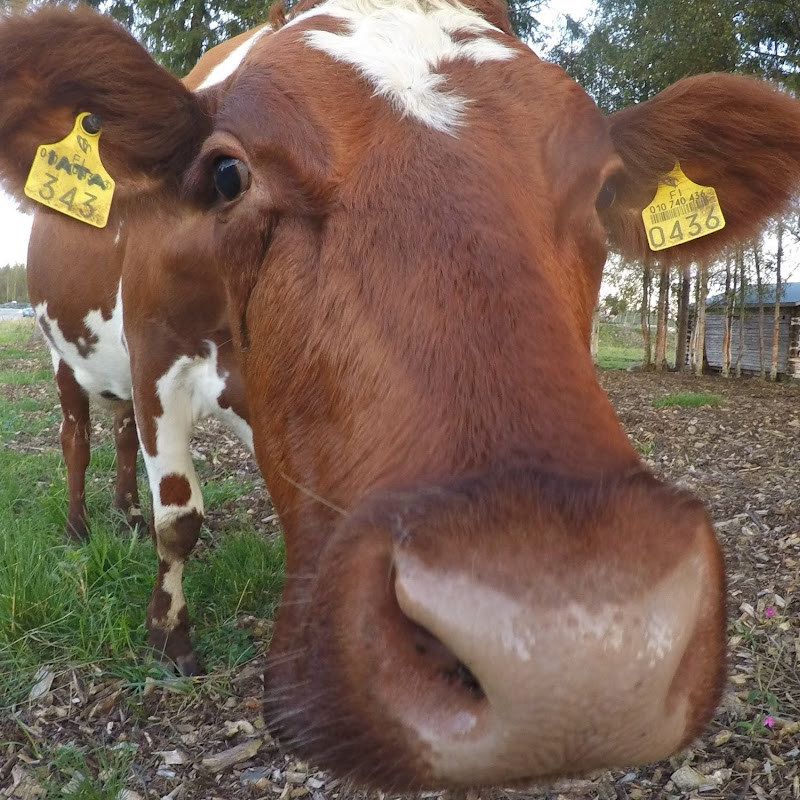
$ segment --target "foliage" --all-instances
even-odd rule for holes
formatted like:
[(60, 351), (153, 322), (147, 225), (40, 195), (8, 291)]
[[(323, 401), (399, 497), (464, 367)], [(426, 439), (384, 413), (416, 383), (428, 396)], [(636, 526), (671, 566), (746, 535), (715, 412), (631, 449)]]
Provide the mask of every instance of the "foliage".
[(544, 33), (543, 29), (536, 16), (541, 8), (543, 0), (506, 0), (509, 7), (509, 15), (512, 26), (519, 37), (530, 42), (537, 42), (542, 40)]
[(734, 27), (732, 0), (685, 0), (681, 4), (657, 2), (653, 0), (598, 0), (594, 20), (588, 27), (572, 20), (548, 56), (564, 67), (596, 100), (603, 110), (610, 111), (645, 100), (677, 80), (688, 75), (714, 71), (730, 71), (736, 68), (739, 58), (739, 48)]
[(796, 92), (800, 91), (800, 7), (795, 0), (740, 0), (736, 3), (737, 23), (737, 32), (741, 46), (741, 57), (743, 69), (783, 83), (786, 87)]
[(654, 0), (597, 0), (594, 15), (586, 25), (570, 19), (561, 33), (560, 40), (549, 50), (548, 57), (560, 64), (595, 98), (601, 108), (609, 112), (647, 99), (682, 77), (713, 71), (735, 71), (758, 74), (781, 82), (789, 89), (800, 89), (800, 13), (794, 0), (685, 0), (681, 3), (665, 3)]
[(28, 298), (25, 268), (25, 264), (13, 264), (0, 269), (0, 303), (12, 301), (27, 302)]

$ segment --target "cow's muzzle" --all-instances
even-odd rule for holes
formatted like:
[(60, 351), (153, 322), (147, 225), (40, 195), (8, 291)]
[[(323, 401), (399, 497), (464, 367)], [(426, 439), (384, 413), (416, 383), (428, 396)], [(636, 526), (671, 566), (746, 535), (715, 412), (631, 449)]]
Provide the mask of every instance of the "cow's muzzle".
[(719, 698), (724, 671), (724, 577), (719, 547), (700, 503), (641, 472), (589, 485), (538, 476), (520, 467), (436, 487), (378, 494), (353, 512), (330, 539), (312, 584), (286, 593), (297, 614), (289, 627), (278, 625), (268, 672), (269, 709), (276, 731), (317, 763), (370, 785), (394, 789), (520, 784), (661, 759), (690, 742), (708, 721)]

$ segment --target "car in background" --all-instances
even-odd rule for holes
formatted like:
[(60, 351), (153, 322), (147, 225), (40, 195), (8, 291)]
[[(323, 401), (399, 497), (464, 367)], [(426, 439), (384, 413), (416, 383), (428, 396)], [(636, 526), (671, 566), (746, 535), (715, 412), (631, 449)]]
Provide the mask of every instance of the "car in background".
[(10, 301), (0, 305), (0, 320), (7, 319), (15, 319), (33, 317), (35, 312), (30, 304), (18, 301)]

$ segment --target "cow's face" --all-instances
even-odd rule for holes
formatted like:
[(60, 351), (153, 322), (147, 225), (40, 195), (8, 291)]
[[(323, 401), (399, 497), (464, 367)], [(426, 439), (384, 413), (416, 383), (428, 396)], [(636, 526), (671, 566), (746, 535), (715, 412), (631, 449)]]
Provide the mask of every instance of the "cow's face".
[[(607, 123), (581, 89), (505, 33), (502, 11), (488, 6), (485, 17), (445, 2), (330, 0), (255, 43), (221, 82), (192, 94), (160, 70), (111, 23), (86, 13), (50, 9), (0, 25), (0, 53), (29, 53), (0, 62), (0, 86), (46, 85), (41, 96), (8, 90), (23, 105), (0, 113), (0, 164), (10, 188), (18, 186), (46, 126), (68, 126), (84, 107), (103, 114), (106, 165), (119, 182), (118, 214), (156, 214), (169, 225), (169, 237), (130, 234), (130, 258), (157, 259), (165, 270), (223, 285), (248, 394), (257, 456), (286, 533), (288, 573), (267, 670), (267, 706), (272, 727), (297, 751), (365, 784), (396, 789), (520, 782), (662, 757), (692, 739), (710, 717), (723, 683), (724, 595), (721, 555), (699, 502), (657, 481), (642, 468), (596, 381), (588, 350), (589, 320), (605, 255), (606, 233), (632, 255), (642, 246), (641, 210), (677, 159), (718, 192), (729, 223), (725, 232), (678, 249), (687, 259), (745, 233), (753, 211), (787, 198), (800, 175), (800, 114), (794, 102), (750, 81), (718, 76), (690, 81)], [(42, 47), (50, 25), (66, 41), (91, 35), (99, 62), (80, 75), (66, 52)], [(768, 157), (753, 145), (770, 141)]]
[(722, 568), (708, 521), (696, 502), (645, 475), (594, 376), (588, 349), (589, 323), (606, 253), (601, 215), (621, 166), (603, 117), (579, 86), (471, 12), (444, 6), (426, 15), (411, 5), (373, 10), (338, 1), (298, 20), (255, 45), (242, 67), (217, 94), (213, 128), (187, 172), (186, 191), (199, 210), (192, 220), (204, 230), (176, 241), (199, 262), (208, 257), (224, 273), (253, 422), (258, 459), (287, 535), (287, 581), (267, 670), (267, 708), (276, 732), (307, 756), (370, 784), (408, 787), (521, 780), (658, 757), (695, 735), (715, 704), (720, 673)]

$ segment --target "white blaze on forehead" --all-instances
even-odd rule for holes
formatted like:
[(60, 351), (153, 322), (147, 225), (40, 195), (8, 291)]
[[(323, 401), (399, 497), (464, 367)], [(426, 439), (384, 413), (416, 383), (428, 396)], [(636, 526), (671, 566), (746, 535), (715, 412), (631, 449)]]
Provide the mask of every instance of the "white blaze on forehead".
[(226, 79), (235, 72), (244, 60), (246, 56), (255, 43), (259, 39), (265, 34), (271, 32), (270, 26), (266, 26), (255, 32), (241, 44), (234, 49), (225, 59), (213, 68), (202, 82), (197, 88), (197, 91), (205, 89), (220, 83)]
[[(305, 39), (311, 46), (324, 52), (336, 60), (350, 64), (373, 85), (375, 95), (385, 97), (400, 114), (413, 117), (433, 129), (452, 134), (462, 122), (463, 112), (471, 101), (449, 89), (447, 76), (439, 71), (446, 62), (465, 60), (478, 64), (491, 61), (504, 61), (514, 57), (516, 51), (485, 34), (498, 30), (476, 13), (466, 8), (444, 2), (428, 4), (427, 10), (412, 0), (392, 4), (367, 0), (329, 0), (307, 14), (299, 16), (293, 23), (318, 15), (327, 15), (344, 21), (346, 30), (338, 34), (320, 30), (306, 32)], [(454, 39), (465, 35), (471, 36), (461, 41)]]
[(105, 319), (100, 310), (90, 310), (82, 322), (92, 335), (91, 342), (80, 336), (77, 343), (67, 340), (59, 325), (59, 320), (49, 314), (47, 301), (35, 306), (35, 315), (49, 335), (48, 341), (56, 372), (58, 367), (58, 360), (63, 360), (72, 370), (78, 383), (90, 395), (99, 396), (106, 391), (126, 401), (132, 396), (130, 366), (128, 356), (122, 341), (122, 307), (120, 286), (117, 291), (116, 300), (110, 319)]

